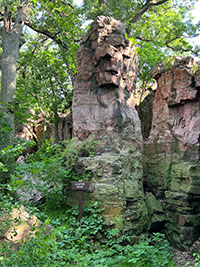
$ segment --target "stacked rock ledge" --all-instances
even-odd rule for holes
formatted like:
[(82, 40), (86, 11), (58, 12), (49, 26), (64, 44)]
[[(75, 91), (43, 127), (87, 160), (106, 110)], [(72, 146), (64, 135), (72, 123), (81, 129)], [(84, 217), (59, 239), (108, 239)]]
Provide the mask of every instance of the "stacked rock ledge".
[[(79, 170), (90, 174), (90, 192), (84, 194), (85, 202), (98, 201), (100, 206), (104, 208), (104, 217), (107, 223), (111, 225), (115, 224), (122, 232), (134, 237), (148, 231), (167, 231), (171, 243), (183, 250), (191, 245), (199, 237), (200, 216), (200, 167), (199, 163), (200, 157), (200, 70), (196, 61), (191, 57), (177, 58), (169, 64), (165, 62), (158, 65), (152, 70), (152, 76), (157, 80), (157, 89), (153, 106), (152, 126), (149, 135), (149, 125), (146, 136), (147, 140), (143, 142), (140, 121), (134, 103), (134, 93), (138, 69), (138, 60), (135, 47), (125, 36), (125, 28), (124, 24), (112, 18), (100, 16), (92, 23), (91, 28), (84, 38), (78, 51), (77, 64), (77, 75), (75, 83), (72, 111), (73, 111), (73, 134), (77, 141), (93, 138), (94, 134), (98, 142), (94, 157), (84, 157), (79, 159)], [(73, 204), (76, 197), (71, 197)]]
[(90, 157), (80, 158), (79, 163), (83, 170), (91, 174), (91, 190), (88, 194), (84, 194), (87, 201), (98, 201), (99, 205), (104, 208), (104, 218), (108, 224), (115, 224), (121, 231), (130, 235), (138, 235), (146, 231), (149, 227), (149, 216), (144, 196), (142, 181), (143, 177), (142, 162), (142, 138), (140, 121), (135, 106), (133, 97), (134, 93), (138, 70), (138, 59), (134, 45), (125, 37), (125, 27), (123, 23), (112, 18), (100, 16), (92, 23), (90, 30), (84, 38), (78, 51), (77, 64), (77, 75), (75, 83), (73, 103), (73, 134), (77, 141), (93, 137), (94, 135), (98, 142), (95, 156), (91, 158)]
[(200, 114), (200, 101), (199, 86), (200, 70), (194, 58), (190, 57), (183, 57), (181, 58), (176, 58), (171, 67), (165, 70), (164, 65), (160, 64), (155, 67), (152, 72), (153, 77), (157, 80), (157, 88), (153, 108), (153, 120), (150, 135), (144, 144), (143, 155), (143, 162), (145, 182), (145, 190), (153, 192), (157, 199), (161, 201), (166, 214), (166, 221), (170, 222), (168, 229), (169, 240), (176, 246), (182, 249), (189, 247), (199, 236), (200, 217), (198, 215), (200, 211)]

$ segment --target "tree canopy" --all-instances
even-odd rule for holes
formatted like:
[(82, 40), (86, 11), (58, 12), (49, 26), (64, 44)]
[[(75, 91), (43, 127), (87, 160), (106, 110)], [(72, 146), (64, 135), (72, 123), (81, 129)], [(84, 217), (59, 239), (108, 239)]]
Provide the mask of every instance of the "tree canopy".
[[(194, 24), (191, 12), (198, 0), (83, 0), (82, 6), (77, 6), (73, 0), (0, 0), (0, 160), (0, 217), (7, 218), (6, 214), (10, 212), (13, 205), (17, 203), (19, 198), (18, 190), (34, 192), (30, 200), (34, 202), (36, 188), (41, 199), (35, 203), (42, 211), (39, 216), (43, 222), (50, 214), (51, 222), (47, 218), (45, 225), (51, 224), (51, 234), (43, 235), (41, 231), (49, 229), (42, 227), (31, 241), (23, 243), (21, 252), (5, 247), (0, 256), (0, 261), (6, 266), (12, 266), (13, 262), (27, 266), (59, 266), (69, 264), (73, 265), (79, 262), (85, 266), (89, 266), (92, 261), (96, 267), (104, 264), (111, 266), (135, 264), (134, 266), (173, 266), (169, 254), (168, 242), (158, 235), (143, 241), (135, 246), (123, 246), (130, 240), (134, 240), (126, 235), (119, 236), (118, 228), (113, 228), (114, 223), (110, 221), (111, 231), (107, 231), (103, 219), (99, 215), (102, 209), (97, 209), (97, 203), (90, 207), (80, 227), (66, 209), (66, 198), (70, 182), (76, 180), (92, 178), (93, 174), (90, 167), (85, 171), (76, 164), (80, 155), (92, 156), (95, 150), (96, 140), (88, 140), (78, 143), (73, 139), (60, 142), (58, 124), (60, 114), (65, 116), (71, 110), (74, 82), (76, 74), (76, 55), (83, 36), (89, 28), (89, 23), (99, 15), (111, 16), (123, 22), (127, 30), (127, 37), (135, 44), (139, 58), (139, 73), (138, 82), (143, 89), (147, 87), (151, 80), (150, 69), (157, 63), (169, 57), (192, 54), (199, 57), (200, 46), (190, 44), (190, 39), (199, 35), (200, 22)], [(27, 125), (33, 128), (38, 122), (40, 116), (44, 125), (54, 125), (55, 140), (37, 140), (27, 142), (16, 138), (15, 129), (20, 127), (24, 129)], [(139, 168), (138, 179), (142, 179), (142, 171), (140, 161), (140, 152), (131, 158), (136, 160), (134, 168)], [(0, 227), (0, 232), (8, 224), (6, 220)], [(36, 150), (31, 154), (26, 151), (35, 146)], [(103, 243), (94, 243), (94, 239), (103, 240)], [(120, 218), (116, 217), (116, 224), (121, 225)], [(130, 149), (129, 154), (136, 153)], [(128, 198), (127, 205), (132, 202)], [(21, 155), (26, 155), (21, 161)], [(125, 165), (124, 158), (121, 164)], [(197, 254), (197, 263), (200, 258)]]
[[(85, 26), (98, 15), (102, 15), (111, 16), (124, 22), (126, 26), (128, 38), (136, 44), (139, 57), (139, 80), (145, 87), (150, 79), (150, 69), (157, 63), (167, 57), (192, 53), (193, 55), (199, 56), (200, 46), (192, 46), (189, 40), (199, 34), (199, 23), (193, 24), (191, 12), (197, 0), (186, 1), (178, 0), (125, 0), (121, 1), (111, 0), (84, 0), (82, 7), (77, 7), (72, 0), (19, 0), (11, 1), (5, 0), (1, 0), (0, 4), (1, 38), (0, 36), (1, 50), (1, 68), (2, 72), (1, 87), (1, 100), (5, 113), (11, 114), (5, 118), (11, 118), (8, 129), (14, 128), (14, 114), (15, 116), (15, 122), (20, 123), (24, 122), (34, 115), (28, 111), (32, 108), (37, 114), (42, 113), (46, 120), (56, 123), (58, 111), (65, 112), (71, 105), (74, 78), (76, 73), (76, 52), (82, 37), (90, 26)], [(7, 86), (8, 71), (5, 72), (5, 61), (4, 59), (5, 53), (8, 59), (12, 52), (10, 37), (15, 31), (17, 25), (21, 27), (21, 32), (18, 32), (18, 43), (15, 55), (16, 73), (16, 84), (11, 82), (13, 87), (11, 91)], [(17, 18), (19, 18), (20, 11), (22, 7), (26, 7), (26, 12), (17, 24)], [(10, 43), (5, 50), (5, 42)]]
[(150, 79), (150, 68), (163, 59), (168, 56), (181, 55), (185, 53), (191, 53), (198, 57), (200, 51), (199, 46), (192, 46), (189, 41), (192, 38), (199, 34), (199, 24), (193, 25), (191, 11), (197, 1), (165, 0), (127, 0), (121, 1), (116, 4), (115, 0), (96, 1), (88, 0), (84, 0), (83, 5), (80, 10), (84, 19), (93, 19), (98, 15), (102, 14), (115, 17), (125, 23), (129, 38), (137, 45), (140, 58), (140, 78), (142, 81), (146, 81)]

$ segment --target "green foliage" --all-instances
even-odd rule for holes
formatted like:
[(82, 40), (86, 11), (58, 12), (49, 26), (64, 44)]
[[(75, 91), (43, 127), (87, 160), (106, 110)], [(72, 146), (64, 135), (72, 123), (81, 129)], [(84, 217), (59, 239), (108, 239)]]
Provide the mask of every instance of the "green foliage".
[(78, 15), (77, 11), (70, 0), (65, 3), (65, 1), (59, 0), (53, 1), (41, 0), (39, 1), (35, 1), (35, 3), (32, 10), (31, 21), (32, 28), (36, 28), (38, 32), (42, 32), (44, 35), (48, 36), (53, 43), (53, 48), (59, 46), (61, 54), (66, 65), (65, 64), (66, 69), (70, 75), (75, 74), (75, 57), (76, 51), (78, 47), (77, 40), (79, 40), (81, 35), (83, 31), (80, 26), (81, 26), (81, 21)]
[(195, 267), (200, 267), (200, 253), (194, 253), (194, 259), (195, 257), (194, 262), (195, 266), (194, 264)]
[(8, 10), (12, 10), (12, 13), (13, 11), (15, 16), (16, 14), (17, 8), (20, 2), (19, 0), (1, 0), (0, 3), (0, 8), (2, 9), (6, 6), (10, 9)]
[(164, 67), (164, 71), (167, 71), (171, 69), (174, 63), (175, 57), (170, 57), (166, 58), (163, 62)]
[[(83, 180), (89, 177), (88, 174), (83, 173), (76, 170), (77, 161), (79, 156), (83, 155), (92, 156), (92, 150), (95, 148), (96, 140), (90, 140), (83, 142), (77, 142), (73, 139), (55, 144), (54, 145), (53, 140), (47, 140), (44, 142), (36, 153), (27, 155), (25, 161), (16, 164), (15, 169), (12, 173), (11, 177), (11, 181), (9, 184), (9, 191), (15, 192), (19, 190), (23, 192), (30, 190), (35, 190), (45, 198), (45, 204), (47, 208), (51, 207), (56, 210), (65, 203), (66, 193), (66, 189), (69, 187), (72, 180)], [(27, 180), (23, 178), (27, 176)]]
[[(4, 148), (4, 144), (5, 144), (9, 134), (13, 129), (10, 126), (9, 128), (8, 122), (7, 120), (5, 111), (0, 101), (0, 149), (3, 148)], [(1, 169), (1, 165), (0, 167)]]
[(59, 141), (58, 130), (58, 124), (59, 118), (58, 113), (69, 113), (72, 101), (72, 81), (65, 61), (59, 48), (53, 44), (49, 39), (37, 35), (33, 37), (27, 38), (28, 42), (25, 49), (20, 53), (19, 64), (19, 70), (17, 84), (15, 114), (15, 122), (17, 125), (26, 123), (35, 125), (38, 115), (41, 115), (45, 126), (51, 124), (54, 126), (56, 141)]
[[(183, 55), (188, 53), (191, 51), (197, 56), (199, 52), (199, 47), (192, 47), (188, 40), (193, 37), (199, 34), (199, 24), (194, 25), (192, 21), (191, 11), (198, 0), (188, 1), (173, 1), (169, 0), (162, 4), (156, 5), (151, 5), (149, 4), (158, 1), (123, 0), (116, 4), (116, 0), (98, 1), (84, 0), (83, 5), (80, 9), (80, 11), (85, 18), (94, 20), (97, 15), (102, 15), (111, 16), (125, 23), (128, 32), (129, 38), (134, 39), (138, 49), (137, 49), (139, 56), (139, 76), (141, 83), (143, 83), (151, 80), (150, 69), (167, 57), (177, 55)], [(144, 8), (147, 4), (148, 1), (149, 7)], [(143, 9), (147, 10), (143, 13), (142, 13)]]
[(200, 246), (199, 245), (195, 248), (195, 252), (193, 253), (194, 259), (194, 266), (196, 267), (200, 267)]
[[(153, 267), (162, 266), (169, 267), (174, 265), (171, 259), (169, 251), (170, 247), (163, 235), (157, 234), (132, 246), (130, 245), (121, 245), (118, 240), (111, 245), (102, 245), (97, 238), (99, 233), (103, 239), (107, 236), (107, 244), (118, 234), (116, 230), (107, 228), (101, 215), (101, 211), (96, 202), (84, 210), (84, 216), (79, 224), (77, 220), (77, 210), (73, 209), (65, 211), (65, 220), (59, 220), (59, 218), (52, 220), (47, 219), (42, 228), (38, 229), (35, 237), (30, 238), (28, 242), (21, 244), (20, 250), (14, 251), (5, 246), (1, 251), (1, 266), (12, 267), (34, 266), (38, 267), (47, 266), (73, 266), (71, 265), (96, 267), (107, 266), (130, 266)], [(49, 228), (49, 222), (52, 226)]]
[(1, 184), (5, 184), (9, 182), (10, 180), (11, 174), (13, 174), (15, 170), (17, 165), (16, 166), (15, 160), (23, 151), (34, 144), (34, 142), (30, 141), (16, 140), (18, 139), (16, 139), (14, 144), (6, 147), (6, 148), (0, 150), (0, 182)]
[(1, 184), (0, 187), (0, 235), (1, 237), (4, 233), (9, 227), (11, 223), (9, 216), (13, 207), (14, 207), (14, 201), (13, 197), (8, 194), (6, 196), (4, 192), (5, 187)]

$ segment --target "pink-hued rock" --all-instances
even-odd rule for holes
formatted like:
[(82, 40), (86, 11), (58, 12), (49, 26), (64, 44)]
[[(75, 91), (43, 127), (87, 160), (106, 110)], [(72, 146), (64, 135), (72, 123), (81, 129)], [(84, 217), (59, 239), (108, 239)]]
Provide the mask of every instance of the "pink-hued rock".
[(144, 159), (143, 163), (144, 179), (146, 188), (154, 193), (162, 202), (167, 215), (165, 219), (169, 219), (173, 225), (169, 230), (168, 237), (172, 244), (183, 250), (191, 246), (199, 237), (199, 230), (200, 220), (198, 216), (200, 201), (200, 104), (200, 73), (198, 66), (193, 57), (185, 57), (181, 58), (177, 58), (167, 69), (165, 64), (158, 64), (152, 71), (152, 75), (157, 81), (157, 89), (153, 107), (153, 120), (150, 135), (144, 145)]
[[(83, 173), (89, 173), (90, 177), (91, 190), (86, 199), (98, 201), (99, 205), (104, 209), (103, 215), (105, 220), (109, 225), (118, 218), (121, 223), (116, 223), (116, 227), (122, 231), (131, 235), (137, 235), (149, 228), (148, 218), (149, 216), (146, 205), (142, 184), (142, 138), (140, 122), (134, 103), (134, 92), (138, 69), (137, 65), (138, 61), (135, 46), (125, 38), (125, 27), (123, 23), (112, 18), (100, 16), (93, 23), (90, 30), (87, 35), (83, 37), (82, 43), (78, 51), (77, 62), (77, 75), (74, 87), (74, 94), (72, 110), (73, 118), (73, 135), (77, 141), (91, 138), (94, 134), (97, 141), (97, 145), (94, 157), (87, 157), (79, 158), (79, 171)], [(78, 202), (76, 197), (72, 196), (69, 200)]]
[(200, 71), (197, 69), (196, 74), (193, 67), (196, 61), (191, 57), (185, 57), (183, 58), (177, 58), (174, 62), (169, 70), (164, 71), (164, 66), (160, 63), (157, 67), (153, 69), (152, 74), (157, 81), (158, 86), (155, 98), (153, 110), (153, 118), (152, 127), (148, 142), (156, 141), (160, 143), (172, 143), (178, 141), (180, 152), (185, 152), (193, 146), (194, 153), (196, 154), (196, 160), (199, 160), (198, 156), (200, 129), (200, 98), (199, 94), (200, 78)]
[(138, 61), (135, 47), (125, 36), (125, 26), (121, 22), (109, 17), (99, 16), (92, 24), (89, 32), (83, 38), (82, 43), (78, 51), (77, 62), (77, 75), (74, 88), (73, 108), (73, 135), (78, 140), (82, 140), (95, 134), (97, 139), (100, 140), (101, 145), (108, 144), (108, 138), (104, 136), (121, 136), (125, 133), (125, 129), (129, 128), (129, 138), (134, 142), (141, 143), (142, 139), (139, 119), (134, 106), (134, 101), (133, 94), (137, 77), (138, 67), (137, 68)]
[[(58, 121), (57, 125), (56, 125), (45, 120), (42, 114), (39, 114), (37, 120), (30, 119), (27, 124), (21, 125), (17, 125), (15, 130), (16, 136), (28, 141), (29, 140), (35, 140), (39, 143), (45, 140), (46, 139), (51, 139), (49, 138), (56, 140), (57, 137), (60, 140), (67, 140), (71, 139), (72, 135), (72, 115), (70, 111), (66, 114), (58, 112)], [(30, 112), (35, 116), (34, 112), (31, 110)]]

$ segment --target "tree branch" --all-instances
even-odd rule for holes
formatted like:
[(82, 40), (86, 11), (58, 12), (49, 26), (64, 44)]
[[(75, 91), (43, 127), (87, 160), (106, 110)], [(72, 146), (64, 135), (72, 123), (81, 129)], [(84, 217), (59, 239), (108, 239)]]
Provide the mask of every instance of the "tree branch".
[(134, 23), (138, 22), (144, 13), (148, 11), (151, 7), (160, 5), (164, 3), (170, 1), (168, 0), (162, 0), (158, 1), (154, 0), (147, 0), (146, 2), (141, 8), (138, 12), (130, 21), (130, 23)]
[(198, 54), (200, 51), (200, 49), (194, 50), (192, 50), (188, 48), (189, 49), (181, 48), (177, 48), (173, 47), (168, 44), (166, 44), (166, 48), (167, 47), (176, 52), (180, 51), (187, 52), (191, 52), (195, 55), (198, 56)]
[(138, 36), (135, 37), (135, 38), (141, 41), (147, 42), (151, 42), (155, 40), (151, 39), (148, 39)]
[[(66, 1), (61, 1), (61, 2), (63, 5), (68, 6), (73, 9), (74, 9), (74, 6), (72, 4), (68, 3), (64, 2)], [(56, 0), (49, 0), (49, 1), (55, 3), (53, 4), (58, 4)]]
[(152, 0), (151, 5), (152, 6), (157, 6), (162, 4), (170, 0), (159, 0), (161, 1)]
[(58, 32), (54, 34), (50, 33), (48, 30), (40, 29), (31, 25), (30, 23), (26, 22), (25, 21), (25, 25), (26, 25), (33, 30), (38, 33), (42, 34), (55, 41), (55, 43), (56, 43), (61, 46), (65, 49), (68, 49), (68, 46), (58, 38), (58, 34), (60, 34), (60, 32)]

